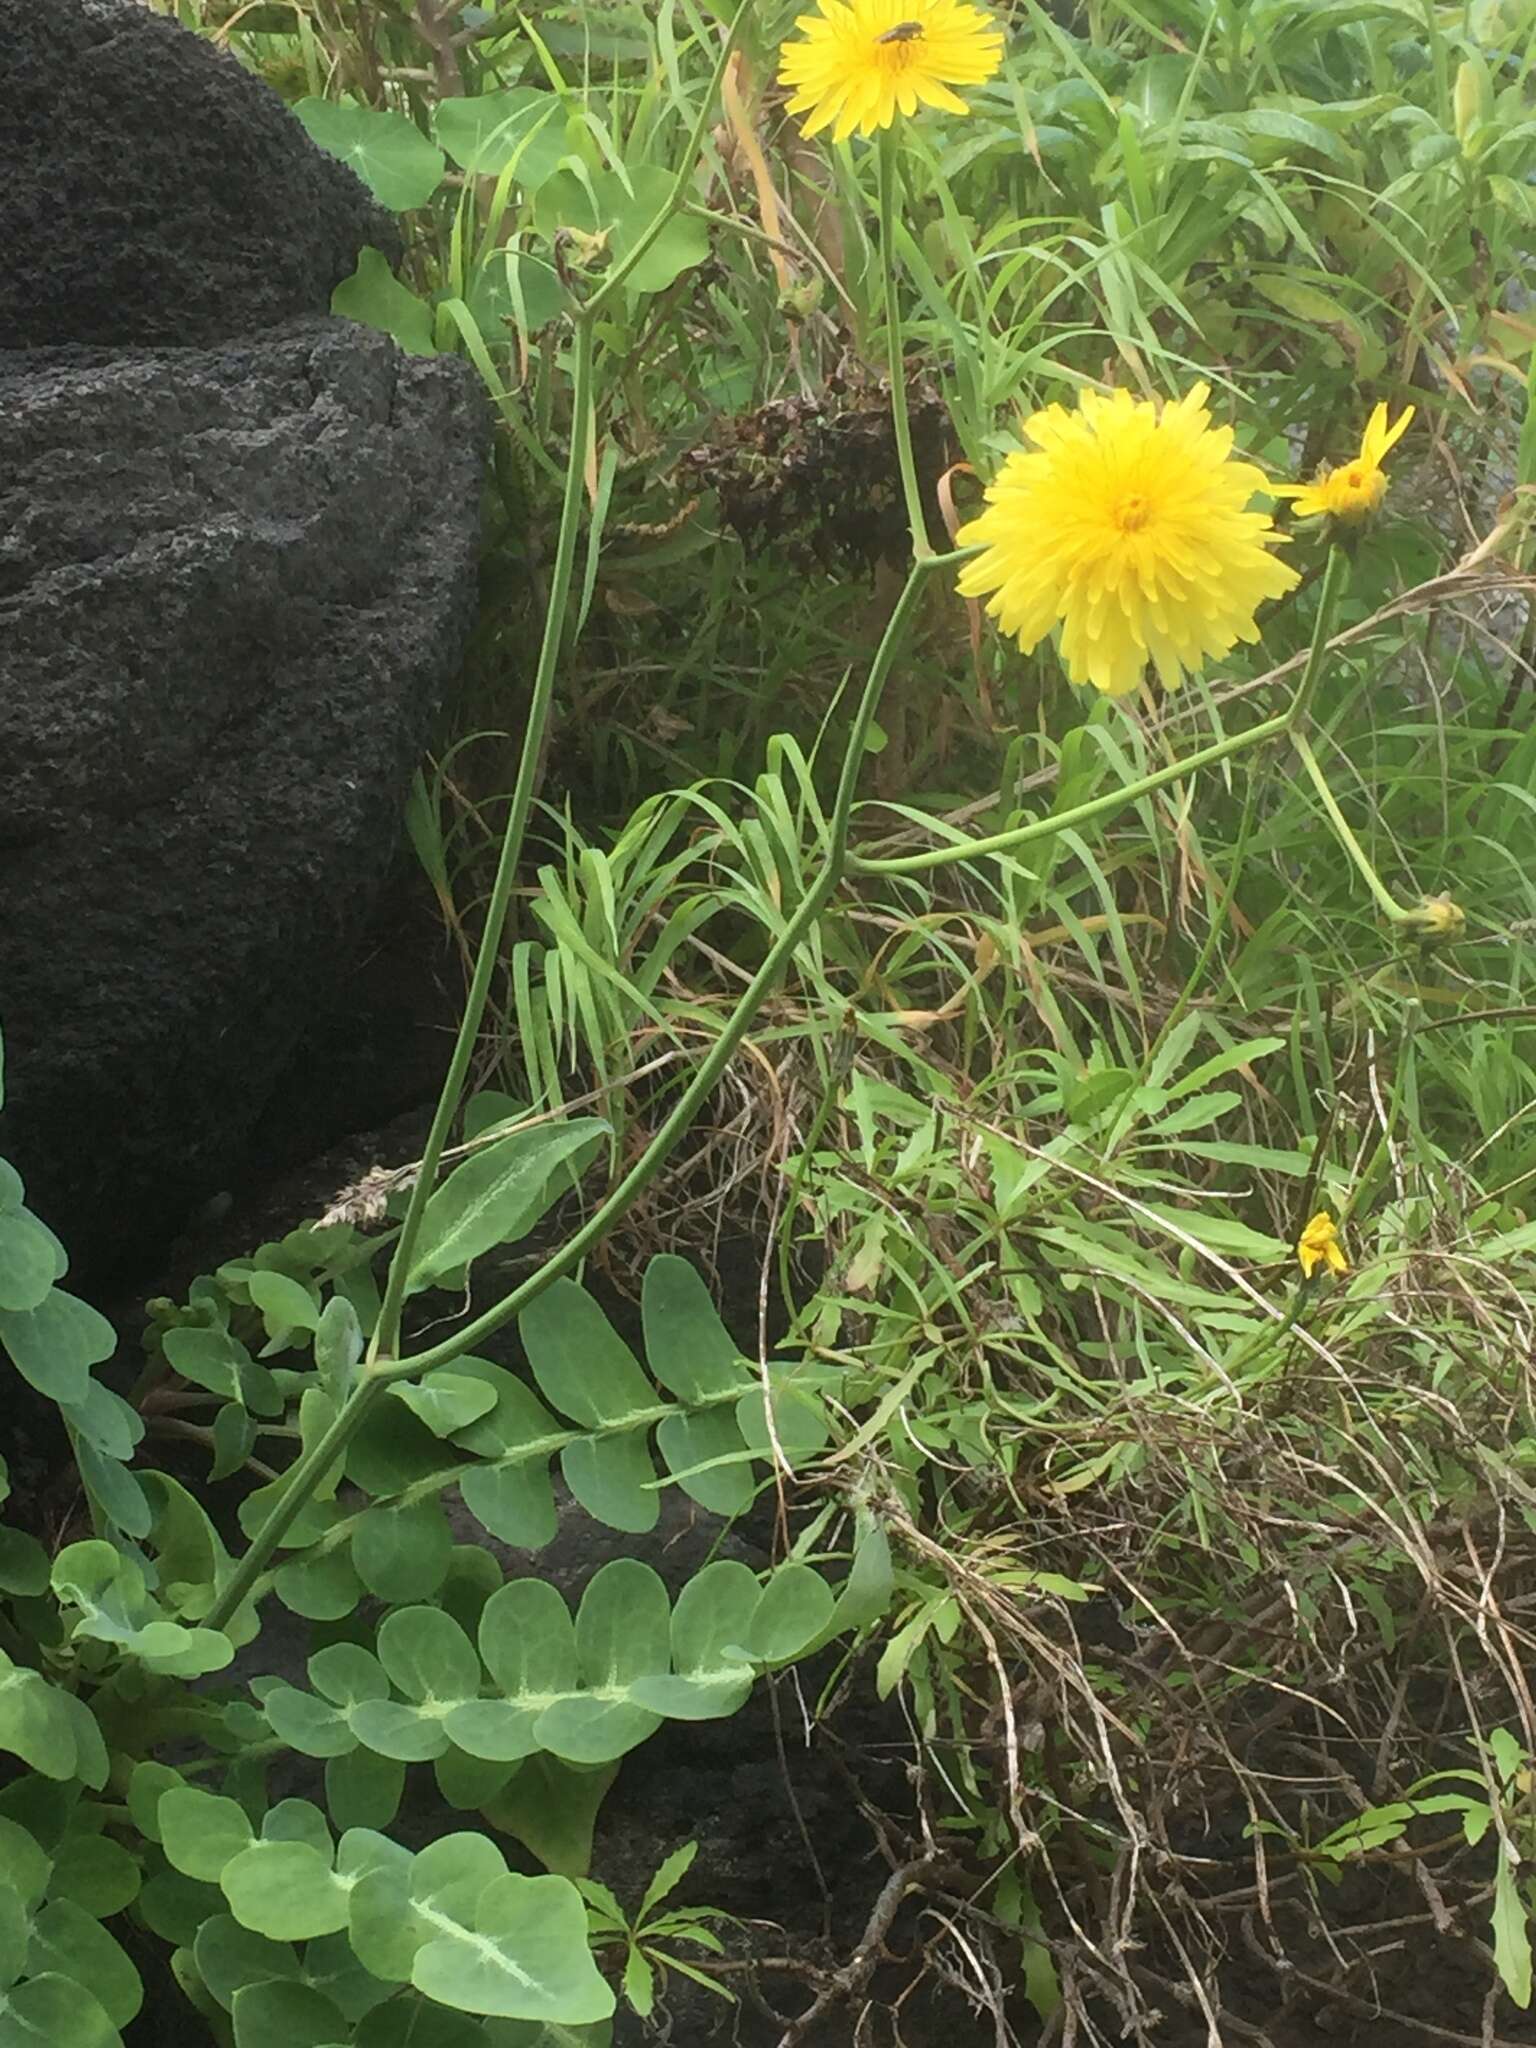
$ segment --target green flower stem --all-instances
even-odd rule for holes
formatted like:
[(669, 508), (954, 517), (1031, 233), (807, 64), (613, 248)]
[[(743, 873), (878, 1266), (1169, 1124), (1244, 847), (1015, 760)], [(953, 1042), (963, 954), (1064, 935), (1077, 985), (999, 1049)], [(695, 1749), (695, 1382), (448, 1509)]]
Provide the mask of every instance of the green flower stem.
[[(1126, 1092), (1126, 1106), (1106, 1141), (1104, 1158), (1111, 1157), (1136, 1121), (1135, 1098), (1146, 1082), (1159, 1053), (1190, 1006), (1196, 989), (1200, 987), (1225, 927), (1239, 882), (1255, 813), (1257, 781), (1251, 774), (1246, 787), (1238, 837), (1234, 847), (1227, 886), (1211, 919), (1202, 950), (1167, 1018), (1149, 1047), (1133, 1086)], [(1346, 566), (1343, 554), (1335, 547), (1327, 557), (1307, 662), (1286, 716), (1293, 731), (1307, 711), (1319, 677)]]
[(576, 319), (571, 435), (558, 537), (543, 634), (512, 802), (470, 985), (451, 1058), (389, 1270), (384, 1299), (370, 1348), (370, 1358), (395, 1355), (406, 1287), (426, 1205), (434, 1189), (437, 1169), (467, 1076), (493, 980), (531, 808), (566, 619), (580, 517), (586, 451), (592, 416), (594, 340), (589, 308)]
[(881, 859), (852, 857), (849, 870), (858, 873), (902, 875), (925, 872), (956, 863), (1009, 852), (1049, 839), (1137, 802), (1139, 798), (1191, 774), (1249, 750), (1288, 731), (1291, 713), (1287, 709), (1244, 733), (1234, 735), (1101, 796), (1011, 830), (908, 856)]
[(1298, 731), (1293, 736), (1293, 743), (1339, 840), (1364, 880), (1382, 913), (1394, 924), (1412, 923), (1412, 914), (1397, 903), (1380, 879), (1336, 802), (1323, 771), (1305, 735)]
[(878, 148), (878, 190), (880, 265), (887, 332), (888, 364), (894, 432), (914, 558), (920, 561), (931, 555), (912, 445), (907, 396), (904, 353), (894, 265), (896, 142), (897, 127), (894, 123), (881, 132)]
[[(846, 869), (848, 835), (856, 786), (877, 706), (929, 571), (954, 566), (955, 556), (931, 556), (913, 565), (871, 665), (849, 737), (829, 824), (826, 855), (818, 874), (723, 1027), (721, 1034), (641, 1157), (582, 1226), (525, 1282), (454, 1335), (414, 1357), (399, 1359), (374, 1347), (364, 1374), (328, 1428), (285, 1474), (284, 1490), (206, 1616), (204, 1626), (222, 1628), (253, 1592), (268, 1562), (326, 1472), (344, 1452), (369, 1412), (391, 1383), (422, 1375), (464, 1354), (522, 1310), (591, 1251), (650, 1184), (713, 1090), (783, 968), (828, 904)], [(389, 1279), (406, 1269), (405, 1230)], [(560, 613), (559, 553), (550, 618)], [(576, 444), (573, 440), (571, 471), (579, 478)]]
[(1232, 735), (1134, 781), (1063, 812), (1051, 814), (1022, 827), (980, 838), (969, 838), (919, 854), (890, 858), (852, 858), (849, 863), (851, 873), (902, 875), (927, 872), (956, 863), (1022, 849), (1112, 813), (1173, 782), (1294, 731), (1306, 711), (1318, 681), (1344, 569), (1344, 559), (1336, 548), (1329, 556), (1312, 641), (1300, 684), (1286, 709), (1244, 733)]

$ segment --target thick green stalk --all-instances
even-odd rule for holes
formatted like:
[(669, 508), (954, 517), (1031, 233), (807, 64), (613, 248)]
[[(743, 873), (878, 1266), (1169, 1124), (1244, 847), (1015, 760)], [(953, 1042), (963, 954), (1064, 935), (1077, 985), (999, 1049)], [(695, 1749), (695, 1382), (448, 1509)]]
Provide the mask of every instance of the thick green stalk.
[(908, 406), (904, 352), (894, 264), (896, 128), (894, 123), (881, 132), (878, 149), (878, 188), (880, 263), (886, 325), (893, 425), (914, 559), (921, 560), (931, 554), (913, 452)]
[(1175, 781), (1248, 750), (1288, 731), (1291, 715), (1288, 709), (1246, 732), (1225, 739), (1110, 792), (1060, 813), (1053, 813), (1018, 828), (913, 855), (880, 859), (852, 859), (849, 865), (852, 872), (876, 874), (918, 874), (955, 863), (1013, 851), (1044, 840), (1118, 810)]
[(502, 938), (534, 794), (564, 630), (578, 534), (586, 449), (591, 425), (594, 341), (589, 313), (576, 319), (572, 425), (559, 530), (543, 635), (510, 810), (471, 981), (453, 1051), (390, 1267), (383, 1301), (369, 1356), (393, 1356), (398, 1346), (401, 1310), (425, 1209), (434, 1187), (438, 1165), (461, 1097), (499, 959)]
[(1413, 914), (1398, 904), (1381, 880), (1355, 836), (1332, 793), (1320, 764), (1304, 734), (1296, 732), (1293, 743), (1339, 840), (1348, 854), (1384, 915), (1395, 924), (1414, 922)]

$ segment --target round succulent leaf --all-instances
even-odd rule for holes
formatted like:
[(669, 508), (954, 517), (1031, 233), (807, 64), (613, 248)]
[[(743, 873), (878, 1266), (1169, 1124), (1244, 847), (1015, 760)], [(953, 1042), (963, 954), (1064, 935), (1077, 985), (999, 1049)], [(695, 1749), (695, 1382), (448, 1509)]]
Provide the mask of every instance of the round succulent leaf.
[(438, 2003), (484, 2015), (579, 2025), (605, 2019), (614, 2012), (614, 1995), (597, 1970), (588, 1945), (585, 1908), (573, 1884), (559, 1876), (529, 1877), (507, 1874), (486, 1887), (478, 1900), (473, 1924), (439, 1933), (418, 1951), (412, 1967), (412, 1985)]
[(149, 1930), (171, 1947), (190, 1949), (201, 1926), (212, 1916), (225, 1911), (225, 1902), (216, 1887), (195, 1881), (173, 1870), (158, 1871), (146, 1882), (137, 1903), (137, 1909)]
[(34, 1920), (25, 1968), (34, 1977), (52, 1972), (85, 1985), (115, 2027), (124, 2028), (135, 2018), (142, 2004), (142, 1987), (137, 1970), (115, 1938), (98, 1920), (72, 1900), (51, 1898)]
[(502, 1793), (517, 1767), (516, 1761), (499, 1761), (468, 1752), (452, 1745), (432, 1764), (438, 1794), (451, 1809), (462, 1812), (478, 1810)]
[(74, 1723), (64, 1695), (27, 1667), (17, 1666), (0, 1651), (0, 1750), (9, 1751), (32, 1769), (53, 1780), (68, 1781), (75, 1776), (77, 1745)]
[(59, 1403), (71, 1428), (105, 1457), (122, 1461), (129, 1460), (145, 1432), (145, 1426), (137, 1411), (99, 1380), (90, 1379), (82, 1400)]
[(0, 1817), (0, 1883), (15, 1893), (29, 1911), (41, 1901), (48, 1886), (52, 1861), (31, 1832), (13, 1819)]
[(245, 1812), (234, 1799), (178, 1784), (162, 1793), (158, 1803), (157, 1820), (160, 1841), (171, 1867), (185, 1875), (206, 1883), (217, 1882), (226, 1865), (253, 1843), (253, 1831)]
[(5, 2048), (34, 2048), (35, 2043), (46, 2043), (48, 2048), (122, 2048), (121, 2037), (100, 2003), (85, 1985), (65, 1976), (50, 1972), (30, 1979), (6, 1992), (0, 2019), (0, 2043)]
[(548, 1582), (527, 1578), (510, 1581), (486, 1602), (477, 1636), (481, 1657), (504, 1697), (544, 1705), (550, 1698), (575, 1689), (578, 1671), (574, 1624), (564, 1597)]
[(478, 1698), (483, 1680), (480, 1659), (462, 1628), (440, 1609), (420, 1606), (398, 1609), (386, 1618), (377, 1632), (377, 1657), (393, 1685), (410, 1699), (439, 1705)]
[(46, 1592), (49, 1584), (50, 1559), (47, 1552), (37, 1540), (26, 1532), (8, 1527), (0, 1527), (0, 1592), (11, 1596), (36, 1597)]
[(284, 1684), (268, 1693), (261, 1706), (277, 1738), (299, 1754), (327, 1760), (345, 1755), (357, 1748), (357, 1738), (343, 1712), (329, 1702)]
[(642, 1318), (647, 1366), (658, 1382), (685, 1402), (696, 1404), (723, 1394), (740, 1391), (754, 1377), (715, 1308), (705, 1280), (690, 1262), (674, 1254), (662, 1253), (649, 1260), (642, 1282)]
[(206, 1390), (231, 1400), (241, 1400), (240, 1367), (253, 1363), (248, 1352), (226, 1329), (184, 1326), (167, 1330), (162, 1334), (161, 1345), (166, 1361), (181, 1377)]
[(346, 1296), (337, 1294), (327, 1303), (318, 1320), (314, 1341), (315, 1366), (323, 1385), (335, 1400), (343, 1402), (352, 1390), (365, 1346), (365, 1338), (355, 1306)]
[(832, 1619), (835, 1603), (831, 1587), (813, 1568), (792, 1563), (779, 1567), (764, 1586), (744, 1640), (754, 1660), (765, 1665), (785, 1663), (804, 1653), (823, 1637)]
[(235, 1995), (245, 1986), (282, 1980), (298, 1981), (301, 1974), (298, 1957), (292, 1945), (273, 1942), (242, 1926), (228, 1913), (213, 1914), (199, 1929), (192, 1949), (199, 1975), (210, 1993), (225, 2011), (230, 2011)]
[(441, 1718), (413, 1704), (390, 1701), (365, 1701), (350, 1710), (351, 1726), (360, 1741), (380, 1755), (404, 1763), (431, 1761), (443, 1753), (449, 1741)]
[(553, 1539), (559, 1523), (552, 1482), (545, 1462), (521, 1462), (472, 1466), (461, 1474), (458, 1487), (465, 1506), (491, 1537), (515, 1548), (538, 1550)]
[(397, 1814), (405, 1783), (405, 1767), (397, 1760), (382, 1755), (360, 1746), (327, 1762), (325, 1773), (326, 1805), (337, 1825), (351, 1829), (388, 1827)]
[(518, 1329), (538, 1386), (553, 1407), (585, 1429), (657, 1420), (666, 1410), (627, 1346), (592, 1297), (573, 1280), (560, 1279), (533, 1300), (518, 1318)]
[(242, 1851), (222, 1869), (219, 1882), (232, 1914), (241, 1924), (275, 1941), (294, 1941), (334, 1932), (348, 1925), (348, 1888), (336, 1881), (329, 1861), (306, 1842), (260, 1841)]
[(311, 1683), (320, 1694), (340, 1707), (347, 1708), (363, 1700), (388, 1698), (389, 1686), (383, 1667), (374, 1655), (359, 1645), (343, 1642), (318, 1651), (308, 1660), (307, 1671)]
[(635, 1559), (618, 1558), (603, 1566), (588, 1582), (576, 1616), (575, 1629), (578, 1663), (583, 1684), (592, 1691), (622, 1688), (634, 1677), (665, 1672), (670, 1669), (670, 1605), (665, 1585), (655, 1570)]
[(359, 1962), (345, 1932), (310, 1941), (305, 1947), (303, 1967), (305, 1983), (331, 2001), (349, 2022), (354, 2022), (391, 1996), (392, 1987), (381, 1982)]
[(429, 1599), (443, 1585), (453, 1548), (452, 1532), (438, 1501), (429, 1499), (397, 1507), (376, 1506), (365, 1511), (353, 1528), (352, 1564), (367, 1590), (394, 1606)]
[(148, 1536), (152, 1525), (152, 1513), (147, 1500), (135, 1477), (121, 1464), (104, 1456), (89, 1442), (77, 1439), (75, 1447), (76, 1468), (83, 1485), (95, 1504), (116, 1528), (131, 1539), (141, 1541)]
[(278, 1979), (244, 1986), (235, 1993), (231, 2006), (235, 2048), (329, 2048), (350, 2040), (351, 2027), (344, 2015), (330, 1999), (306, 1984)]
[(389, 1389), (390, 1395), (405, 1405), (437, 1438), (447, 1438), (466, 1428), (495, 1407), (497, 1400), (496, 1389), (477, 1378), (440, 1368), (419, 1384), (396, 1384)]
[(261, 1836), (262, 1841), (297, 1841), (306, 1843), (330, 1865), (334, 1861), (335, 1845), (323, 1811), (311, 1802), (300, 1798), (287, 1798), (270, 1807), (262, 1817)]
[[(85, 1402), (91, 1385), (90, 1368), (111, 1358), (116, 1348), (116, 1334), (111, 1324), (88, 1304), (53, 1286), (50, 1266), (49, 1279), (34, 1302), (6, 1301), (0, 1287), (0, 1342), (25, 1380), (46, 1397), (62, 1403), (79, 1404)], [(0, 1219), (0, 1249), (6, 1227), (14, 1227), (19, 1219)]]
[(273, 1587), (285, 1607), (307, 1620), (338, 1621), (353, 1611), (365, 1594), (347, 1547), (337, 1546), (326, 1550), (313, 1552), (282, 1564), (274, 1574)]
[(483, 1458), (501, 1458), (517, 1452), (537, 1458), (541, 1453), (547, 1459), (564, 1441), (569, 1432), (546, 1408), (533, 1391), (514, 1374), (489, 1361), (467, 1356), (454, 1362), (457, 1375), (474, 1380), (492, 1390), (493, 1402), (481, 1417), (458, 1429), (454, 1441), (461, 1448)]
[(456, 1460), (432, 1434), (402, 1403), (379, 1401), (360, 1426), (348, 1449), (344, 1468), (347, 1478), (372, 1498), (382, 1498), (399, 1493), (435, 1475), (452, 1471)]
[(354, 1950), (363, 1966), (386, 1983), (407, 1983), (416, 1951), (428, 1937), (429, 1930), (411, 1908), (409, 1873), (399, 1869), (382, 1867), (367, 1872), (350, 1888), (348, 1933)]
[[(396, 1997), (366, 2015), (359, 2023), (352, 2048), (487, 2048), (487, 2036), (477, 2020), (430, 2005), (416, 1997)], [(505, 2040), (495, 2043), (493, 2048), (558, 2048), (550, 2040), (536, 2041), (531, 2036), (527, 2044)]]
[(748, 1508), (755, 1493), (752, 1461), (731, 1410), (716, 1407), (695, 1413), (677, 1412), (664, 1418), (657, 1429), (657, 1446), (677, 1484), (691, 1498), (708, 1511), (729, 1518)]
[[(831, 1435), (824, 1407), (814, 1391), (779, 1375), (772, 1383), (768, 1402), (758, 1384), (742, 1395), (735, 1407), (736, 1423), (749, 1450), (766, 1461), (775, 1456), (774, 1446), (793, 1469), (823, 1450)], [(770, 1436), (767, 1410), (771, 1400), (773, 1430)]]
[(0, 1880), (0, 1994), (16, 1981), (25, 1966), (31, 1935), (32, 1922), (21, 1896), (5, 1880)]
[(274, 1271), (253, 1271), (246, 1283), (252, 1304), (261, 1313), (269, 1340), (288, 1339), (294, 1331), (312, 1333), (317, 1330), (321, 1319), (321, 1308), (309, 1288), (287, 1274)]
[(0, 1209), (0, 1313), (0, 1342), (11, 1345), (11, 1334), (6, 1325), (13, 1314), (22, 1315), (37, 1309), (53, 1288), (58, 1272), (56, 1253), (57, 1240), (41, 1221), (24, 1208)]
[(659, 1491), (647, 1437), (639, 1428), (612, 1435), (581, 1437), (567, 1444), (561, 1455), (562, 1474), (574, 1498), (594, 1519), (610, 1527), (637, 1534), (647, 1533), (657, 1525), (660, 1512)]
[(579, 1692), (554, 1701), (536, 1720), (536, 1732), (540, 1746), (569, 1763), (584, 1765), (597, 1765), (615, 1761), (648, 1739), (662, 1723), (663, 1716), (626, 1699), (602, 1698)]
[(515, 1763), (536, 1752), (539, 1746), (534, 1730), (537, 1711), (508, 1700), (474, 1699), (452, 1708), (443, 1723), (450, 1740), (473, 1758), (495, 1763)]
[[(124, 1910), (138, 1895), (143, 1878), (138, 1860), (121, 1844), (110, 1837), (77, 1829), (67, 1834), (55, 1852), (48, 1890), (49, 1899), (68, 1899), (99, 1920)], [(107, 1776), (105, 1757), (98, 1790), (105, 1785)], [(83, 1713), (90, 1714), (83, 1702), (77, 1701)]]

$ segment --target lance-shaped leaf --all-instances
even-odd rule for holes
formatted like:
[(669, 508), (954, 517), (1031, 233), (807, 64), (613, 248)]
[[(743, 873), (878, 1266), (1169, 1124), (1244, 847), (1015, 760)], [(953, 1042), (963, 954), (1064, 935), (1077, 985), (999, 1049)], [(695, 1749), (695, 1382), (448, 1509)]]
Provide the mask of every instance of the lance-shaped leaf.
[(409, 1281), (413, 1290), (429, 1286), (438, 1276), (464, 1268), (493, 1246), (520, 1240), (592, 1157), (611, 1127), (600, 1119), (584, 1118), (527, 1129), (486, 1146), (453, 1172), (427, 1203)]

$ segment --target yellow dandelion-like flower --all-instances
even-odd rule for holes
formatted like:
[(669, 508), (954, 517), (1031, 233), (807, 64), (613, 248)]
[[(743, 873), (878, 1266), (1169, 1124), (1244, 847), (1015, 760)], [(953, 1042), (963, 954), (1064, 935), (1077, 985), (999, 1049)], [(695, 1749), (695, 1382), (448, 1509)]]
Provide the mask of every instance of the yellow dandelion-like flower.
[(1341, 1275), (1348, 1272), (1349, 1266), (1330, 1212), (1324, 1210), (1314, 1215), (1304, 1228), (1296, 1247), (1296, 1253), (1304, 1278), (1310, 1279), (1320, 1265), (1326, 1264), (1331, 1271)]
[(1388, 488), (1388, 479), (1381, 465), (1385, 455), (1403, 435), (1416, 412), (1410, 404), (1389, 428), (1387, 406), (1383, 401), (1375, 407), (1363, 433), (1360, 454), (1352, 461), (1335, 469), (1324, 465), (1310, 483), (1271, 486), (1277, 495), (1292, 498), (1297, 518), (1328, 516), (1348, 522), (1360, 521), (1379, 508)]
[(1082, 392), (1076, 412), (1054, 404), (1030, 416), (1021, 430), (1032, 448), (1011, 453), (985, 494), (987, 508), (956, 535), (958, 545), (982, 544), (985, 551), (963, 568), (957, 588), (966, 598), (990, 595), (986, 609), (1027, 653), (1059, 625), (1061, 655), (1071, 679), (1119, 696), (1136, 689), (1150, 661), (1169, 688), (1240, 641), (1255, 642), (1257, 607), (1295, 587), (1299, 575), (1269, 551), (1282, 537), (1267, 512), (1247, 509), (1254, 494), (1270, 488), (1257, 466), (1232, 457), (1233, 430), (1213, 425), (1206, 410), (1208, 388), (1203, 382), (1178, 401), (1159, 406), (1121, 392)]
[(891, 125), (898, 112), (909, 117), (923, 104), (962, 114), (969, 109), (952, 87), (986, 82), (1000, 66), (1004, 39), (984, 12), (962, 0), (817, 0), (818, 12), (797, 17), (796, 26), (805, 40), (785, 42), (781, 51), (780, 81), (793, 92), (788, 104), (808, 137), (829, 126), (839, 143), (855, 132), (868, 136)]

